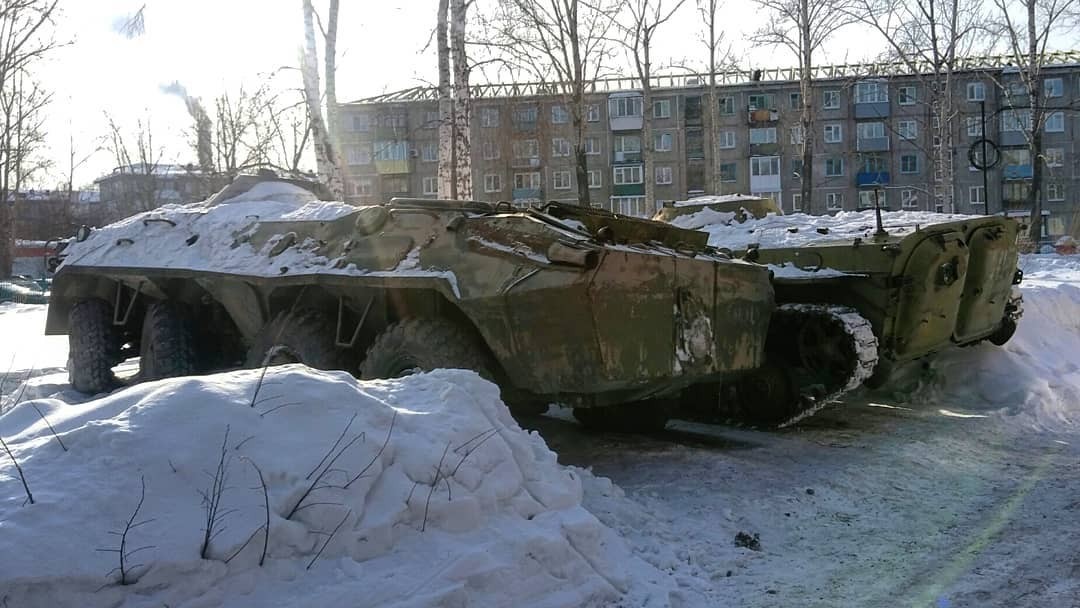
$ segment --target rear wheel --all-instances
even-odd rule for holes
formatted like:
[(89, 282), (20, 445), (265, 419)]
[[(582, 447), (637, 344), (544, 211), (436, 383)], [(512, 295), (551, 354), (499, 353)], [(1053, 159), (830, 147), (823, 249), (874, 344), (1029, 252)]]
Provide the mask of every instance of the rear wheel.
[(313, 310), (302, 309), (295, 311), (284, 311), (263, 327), (253, 340), (248, 350), (246, 366), (250, 368), (297, 363), (302, 363), (315, 369), (347, 369), (345, 352), (335, 346), (336, 327), (325, 315)]
[(360, 378), (365, 379), (392, 378), (399, 377), (418, 371), (429, 371), (441, 368), (469, 369), (489, 380), (494, 380), (494, 364), (477, 337), (457, 324), (445, 319), (413, 318), (392, 324), (376, 337), (360, 367)]
[(198, 360), (193, 319), (183, 306), (174, 302), (158, 301), (149, 306), (144, 318), (140, 343), (140, 377), (143, 381), (191, 375), (197, 372)]
[(1009, 341), (1014, 334), (1017, 328), (1017, 324), (1015, 320), (1009, 317), (1005, 317), (995, 332), (986, 338), (993, 344), (997, 346), (1003, 346)]
[(69, 313), (69, 355), (68, 366), (70, 383), (77, 390), (84, 393), (95, 394), (107, 391), (117, 384), (111, 368), (120, 362), (120, 333), (117, 327), (113, 325), (112, 306), (106, 301), (99, 299), (86, 299), (75, 302)]
[(607, 406), (574, 408), (573, 415), (586, 429), (603, 432), (638, 433), (658, 432), (665, 428), (675, 404), (673, 400), (665, 399), (654, 399), (645, 401)]

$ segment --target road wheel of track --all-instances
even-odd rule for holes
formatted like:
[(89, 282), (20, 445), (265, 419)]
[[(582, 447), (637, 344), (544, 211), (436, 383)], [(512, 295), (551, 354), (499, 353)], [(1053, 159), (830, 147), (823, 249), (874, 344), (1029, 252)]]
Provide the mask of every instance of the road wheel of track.
[(473, 370), (486, 379), (494, 381), (494, 364), (477, 336), (459, 325), (446, 319), (410, 318), (390, 325), (375, 338), (360, 366), (360, 378), (365, 379), (392, 378), (401, 377), (417, 371), (429, 371), (442, 368)]
[(627, 433), (646, 433), (662, 431), (666, 425), (676, 404), (672, 399), (654, 399), (640, 402), (597, 407), (574, 408), (573, 415), (586, 429), (593, 431)]
[(144, 381), (191, 375), (197, 373), (198, 363), (194, 322), (187, 310), (180, 304), (167, 301), (158, 301), (149, 306), (144, 317), (140, 342), (140, 379)]
[(120, 332), (113, 324), (113, 309), (109, 303), (100, 299), (86, 299), (75, 302), (69, 313), (69, 353), (68, 366), (70, 383), (77, 390), (84, 393), (95, 394), (107, 391), (116, 385), (116, 379), (112, 372), (112, 367), (118, 363), (120, 358)]
[(262, 328), (251, 342), (246, 359), (246, 366), (252, 368), (297, 363), (302, 363), (312, 368), (328, 370), (347, 369), (345, 352), (334, 345), (336, 328), (333, 322), (324, 315), (314, 310), (283, 311)]
[(767, 426), (776, 426), (801, 412), (801, 397), (793, 378), (784, 366), (773, 362), (767, 362), (758, 369), (739, 378), (736, 383), (736, 393), (739, 409), (745, 419), (750, 423)]

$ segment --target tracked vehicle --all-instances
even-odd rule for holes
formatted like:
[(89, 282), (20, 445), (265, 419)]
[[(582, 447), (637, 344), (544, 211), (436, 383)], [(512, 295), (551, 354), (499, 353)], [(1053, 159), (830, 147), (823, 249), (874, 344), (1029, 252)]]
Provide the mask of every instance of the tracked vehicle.
[(887, 223), (871, 214), (844, 214), (843, 221), (794, 215), (741, 222), (732, 219), (729, 226), (693, 226), (710, 231), (710, 244), (733, 249), (739, 258), (767, 265), (773, 272), (778, 307), (770, 326), (765, 367), (728, 388), (739, 394), (723, 397), (716, 411), (707, 406), (703, 414), (740, 416), (783, 426), (802, 420), (848, 390), (865, 383), (874, 387), (885, 383), (896, 364), (921, 358), (952, 346), (966, 346), (985, 340), (1001, 346), (1012, 336), (1023, 308), (1017, 285), (1023, 278), (1017, 267), (1019, 224), (1001, 216), (957, 216), (893, 214)]
[(348, 370), (363, 378), (382, 378), (441, 367), (470, 368), (501, 385), (505, 401), (520, 413), (542, 408), (553, 399), (572, 405), (581, 421), (594, 426), (647, 428), (666, 422), (670, 404), (687, 386), (729, 379), (761, 366), (774, 296), (766, 268), (726, 256), (707, 246), (705, 233), (558, 204), (526, 210), (477, 202), (401, 199), (363, 208), (321, 201), (308, 183), (247, 176), (205, 202), (150, 211), (86, 234), (67, 248), (54, 280), (46, 333), (70, 335), (70, 376), (76, 390), (95, 393), (116, 385), (112, 367), (127, 357), (140, 356), (140, 380), (235, 367), (301, 362), (317, 368)]

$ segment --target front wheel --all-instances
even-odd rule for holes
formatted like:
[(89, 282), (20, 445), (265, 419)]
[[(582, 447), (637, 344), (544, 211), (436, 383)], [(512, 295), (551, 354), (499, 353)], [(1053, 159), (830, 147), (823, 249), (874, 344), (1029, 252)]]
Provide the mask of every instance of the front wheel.
[(69, 380), (74, 389), (84, 393), (93, 394), (105, 392), (115, 386), (117, 382), (111, 368), (120, 362), (120, 333), (113, 323), (113, 310), (111, 304), (101, 299), (84, 299), (76, 302), (72, 307), (69, 314), (69, 358), (68, 362)]
[(198, 360), (193, 319), (181, 305), (166, 301), (158, 301), (149, 306), (144, 318), (140, 343), (140, 378), (145, 381), (191, 375), (197, 372)]

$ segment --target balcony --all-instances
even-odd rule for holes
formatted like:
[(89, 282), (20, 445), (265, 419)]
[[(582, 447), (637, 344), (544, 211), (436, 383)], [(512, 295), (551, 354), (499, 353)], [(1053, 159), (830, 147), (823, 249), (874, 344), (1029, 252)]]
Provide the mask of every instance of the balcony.
[(1001, 130), (999, 133), (999, 139), (998, 144), (1003, 147), (1012, 146), (1027, 146), (1030, 134), (1030, 130), (1021, 131), (1019, 130)]
[(858, 172), (856, 175), (856, 186), (860, 187), (864, 187), (886, 185), (890, 184), (890, 173), (886, 171), (879, 171), (875, 172)]
[(888, 101), (882, 102), (864, 102), (860, 103), (856, 102), (854, 105), (854, 117), (858, 119), (886, 118), (890, 116), (890, 106)]
[(642, 161), (642, 155), (640, 151), (617, 151), (613, 153), (613, 163), (617, 164), (628, 163), (640, 164)]
[(645, 192), (644, 184), (615, 184), (612, 188), (612, 196), (643, 196)]
[(758, 109), (751, 105), (748, 109), (748, 123), (752, 125), (772, 123), (779, 120), (779, 114), (776, 110), (768, 109)]
[(773, 175), (750, 175), (750, 190), (753, 192), (777, 192), (781, 190), (781, 178), (779, 174)]
[(758, 143), (760, 144), (751, 143), (749, 146), (749, 156), (774, 156), (779, 154), (779, 143)]
[(856, 149), (859, 152), (873, 152), (888, 151), (890, 148), (890, 139), (887, 135), (883, 137), (857, 138)]
[(512, 191), (512, 199), (515, 201), (539, 201), (542, 197), (542, 190), (539, 188), (514, 188)]
[(539, 157), (516, 157), (511, 160), (511, 167), (515, 169), (536, 168), (540, 166), (541, 162)]
[(376, 172), (381, 175), (394, 174), (406, 174), (410, 173), (410, 161), (406, 159), (404, 160), (375, 160), (375, 164)]
[(1007, 180), (1016, 180), (1033, 179), (1033, 166), (1029, 164), (1023, 165), (1004, 165), (1003, 172), (1003, 178)]

